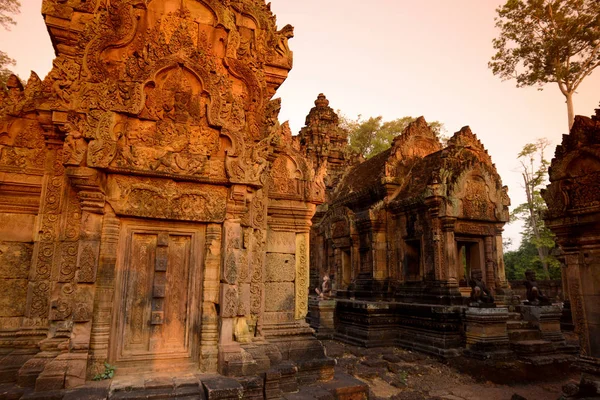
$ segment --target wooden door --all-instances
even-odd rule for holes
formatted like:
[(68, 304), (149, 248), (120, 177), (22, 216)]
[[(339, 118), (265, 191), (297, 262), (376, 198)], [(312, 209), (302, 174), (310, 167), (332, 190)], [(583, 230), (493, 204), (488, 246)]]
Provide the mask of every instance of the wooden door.
[(114, 333), (116, 338), (113, 347), (113, 360), (117, 362), (129, 362), (144, 361), (146, 367), (153, 367), (146, 361), (156, 361), (156, 365), (163, 365), (157, 361), (183, 362), (196, 361), (198, 335), (200, 300), (199, 292), (200, 286), (204, 227), (189, 228), (172, 226), (157, 223), (152, 226), (125, 223), (121, 235), (119, 271), (119, 283), (118, 319)]

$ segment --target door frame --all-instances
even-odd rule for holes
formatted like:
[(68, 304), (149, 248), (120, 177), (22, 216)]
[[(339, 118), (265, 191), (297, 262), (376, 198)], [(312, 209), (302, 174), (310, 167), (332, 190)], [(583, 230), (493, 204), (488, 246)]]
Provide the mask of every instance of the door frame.
[[(115, 291), (112, 312), (113, 316), (110, 331), (108, 358), (110, 363), (127, 366), (132, 364), (143, 363), (144, 368), (148, 368), (148, 362), (157, 361), (171, 363), (191, 363), (198, 364), (200, 355), (202, 298), (202, 285), (204, 277), (204, 268), (206, 224), (166, 221), (132, 219), (121, 219), (115, 274)], [(127, 259), (130, 255), (133, 233), (153, 233), (157, 234), (162, 232), (175, 235), (179, 234), (189, 235), (193, 238), (190, 249), (189, 294), (188, 306), (187, 331), (188, 350), (186, 355), (179, 353), (175, 355), (167, 354), (131, 356), (126, 359), (122, 358), (122, 351), (124, 332), (126, 320), (125, 318), (126, 290), (129, 270), (126, 266)]]

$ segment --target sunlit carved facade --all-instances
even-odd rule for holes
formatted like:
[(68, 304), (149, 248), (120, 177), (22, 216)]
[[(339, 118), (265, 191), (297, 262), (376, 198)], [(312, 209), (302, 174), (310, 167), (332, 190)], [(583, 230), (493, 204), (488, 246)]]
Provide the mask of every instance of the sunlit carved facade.
[(468, 127), (461, 129), (443, 146), (422, 117), (409, 125), (403, 133), (394, 139), (391, 148), (347, 170), (334, 188), (322, 218), (313, 225), (311, 271), (318, 277), (310, 282), (317, 285), (323, 275), (331, 275), (336, 299), (335, 324), (335, 337), (348, 342), (369, 346), (398, 344), (445, 356), (459, 355), (463, 344), (463, 313), (470, 291), (467, 283), (473, 271), (480, 271), (487, 286), (494, 291), (501, 303), (513, 301), (505, 275), (502, 254), (502, 229), (508, 218), (509, 199), (487, 151)]
[(240, 376), (264, 371), (284, 359), (297, 363), (299, 377), (330, 379), (333, 367), (306, 324), (309, 271), (309, 228), (316, 206), (325, 200), (324, 182), (315, 176), (311, 163), (293, 148), (289, 127), (278, 124), (279, 100), (271, 100), (293, 65), (287, 42), (294, 34), (291, 25), (278, 30), (268, 4), (261, 0), (230, 1), (224, 0), (44, 0), (42, 10), (57, 55), (50, 73), (42, 82), (34, 73), (24, 88), (14, 77), (0, 107), (0, 258), (0, 360), (0, 379), (43, 390), (76, 387), (103, 369), (105, 360), (123, 371), (146, 369), (190, 369)]

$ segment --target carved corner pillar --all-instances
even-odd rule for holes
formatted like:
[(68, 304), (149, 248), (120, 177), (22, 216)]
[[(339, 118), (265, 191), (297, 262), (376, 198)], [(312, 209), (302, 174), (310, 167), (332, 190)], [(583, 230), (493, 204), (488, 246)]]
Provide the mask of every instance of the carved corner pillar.
[(496, 287), (496, 278), (497, 270), (496, 266), (497, 264), (494, 259), (493, 252), (493, 239), (491, 236), (487, 236), (484, 238), (485, 266), (485, 274), (486, 278), (485, 280), (486, 284), (490, 290), (494, 291)]
[(435, 187), (431, 189), (433, 195), (425, 199), (425, 203), (428, 208), (428, 214), (431, 230), (431, 246), (433, 265), (425, 265), (425, 276), (431, 279), (431, 275), (433, 275), (433, 279), (439, 282), (446, 282), (448, 279), (448, 272), (446, 262), (443, 256), (444, 252), (444, 245), (442, 235), (442, 222), (440, 216), (441, 209), (443, 200), (441, 196), (436, 196), (438, 185), (430, 185)]
[(446, 263), (448, 282), (449, 285), (458, 286), (459, 274), (459, 268), (463, 267), (460, 265), (457, 253), (457, 247), (455, 239), (454, 226), (457, 218), (451, 217), (443, 217), (441, 221), (442, 227), (441, 232), (441, 236), (443, 248), (443, 252)]
[(381, 211), (375, 218), (376, 220), (372, 223), (373, 231), (372, 239), (373, 259), (373, 277), (375, 280), (382, 281), (389, 277), (387, 257), (387, 252), (388, 246), (386, 238), (386, 218), (385, 211)]
[(72, 306), (72, 318), (73, 324), (69, 349), (69, 354), (63, 354), (50, 364), (42, 374), (41, 378), (58, 373), (60, 369), (64, 367), (64, 382), (65, 388), (71, 388), (85, 384), (92, 329), (92, 321), (96, 288), (97, 270), (101, 244), (105, 199), (105, 195), (103, 174), (91, 168), (79, 167), (66, 167), (65, 173), (69, 180), (71, 186), (77, 194), (80, 205), (81, 214), (79, 226), (74, 228), (79, 230), (79, 242), (76, 269), (74, 276), (76, 294)]
[[(46, 148), (45, 173), (42, 186), (42, 197), (38, 219), (38, 227), (34, 236), (34, 245), (32, 261), (29, 278), (27, 300), (24, 322), (24, 326), (39, 326), (48, 328), (50, 317), (51, 296), (54, 287), (53, 276), (59, 275), (57, 269), (62, 255), (60, 241), (61, 214), (65, 201), (65, 185), (64, 168), (62, 164), (62, 150), (60, 142), (52, 138), (46, 138)], [(59, 346), (68, 343), (69, 335), (59, 328), (52, 333), (48, 332), (48, 337), (40, 341), (38, 345), (41, 351), (22, 365), (17, 374), (17, 381), (20, 386), (31, 387), (35, 386), (37, 379), (47, 365), (60, 353)]]
[(109, 349), (109, 341), (113, 315), (113, 306), (115, 291), (115, 284), (117, 253), (121, 223), (110, 206), (105, 204), (103, 219), (100, 234), (100, 243), (94, 300), (93, 315), (90, 338), (90, 348), (88, 360), (87, 376), (90, 380), (94, 375), (103, 371), (104, 367), (104, 362), (108, 361)]
[(505, 267), (503, 255), (502, 229), (497, 229), (497, 233), (492, 239), (492, 257), (491, 261), (495, 270), (495, 293), (496, 303), (499, 304), (509, 305), (515, 302), (512, 289), (506, 277)]
[(217, 372), (218, 360), (218, 330), (219, 318), (217, 314), (216, 306), (220, 303), (219, 295), (220, 291), (221, 240), (222, 238), (222, 225), (218, 224), (208, 224), (206, 231), (203, 291), (202, 316), (200, 346), (200, 371), (207, 373), (212, 373)]

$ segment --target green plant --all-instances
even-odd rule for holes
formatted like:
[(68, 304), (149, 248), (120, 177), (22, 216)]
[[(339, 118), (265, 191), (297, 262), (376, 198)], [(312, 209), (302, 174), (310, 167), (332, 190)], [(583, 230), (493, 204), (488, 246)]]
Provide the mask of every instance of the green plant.
[(409, 385), (408, 384), (408, 372), (403, 370), (399, 372), (398, 377), (401, 383), (405, 386)]
[(104, 362), (104, 366), (105, 368), (103, 372), (95, 375), (93, 378), (94, 381), (104, 380), (113, 378), (116, 368), (116, 367), (106, 362)]

